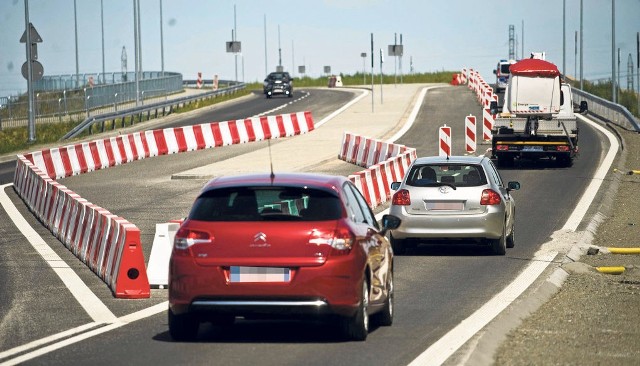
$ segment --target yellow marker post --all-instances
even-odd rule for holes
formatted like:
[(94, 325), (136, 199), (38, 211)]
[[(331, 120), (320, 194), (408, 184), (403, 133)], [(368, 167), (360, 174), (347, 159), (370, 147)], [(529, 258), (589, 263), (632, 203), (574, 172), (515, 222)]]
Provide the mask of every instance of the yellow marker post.
[(610, 274), (617, 275), (621, 274), (625, 271), (625, 267), (621, 266), (615, 266), (613, 267), (595, 267), (596, 270), (601, 273), (606, 274)]
[(613, 254), (619, 254), (636, 255), (640, 255), (640, 248), (626, 248), (608, 247), (609, 252)]

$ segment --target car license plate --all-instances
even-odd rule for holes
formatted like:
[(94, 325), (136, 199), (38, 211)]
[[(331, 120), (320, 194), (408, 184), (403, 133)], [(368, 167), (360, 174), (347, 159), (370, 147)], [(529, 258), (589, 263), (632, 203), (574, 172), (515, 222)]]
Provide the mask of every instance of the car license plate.
[(268, 267), (260, 267), (238, 266), (230, 266), (230, 282), (234, 282), (236, 283), (240, 282), (244, 283), (249, 282), (289, 282), (290, 278), (290, 268)]
[(454, 210), (459, 211), (463, 210), (464, 206), (462, 202), (425, 202), (427, 210)]
[(523, 149), (523, 151), (543, 151), (543, 147), (541, 146), (524, 146)]

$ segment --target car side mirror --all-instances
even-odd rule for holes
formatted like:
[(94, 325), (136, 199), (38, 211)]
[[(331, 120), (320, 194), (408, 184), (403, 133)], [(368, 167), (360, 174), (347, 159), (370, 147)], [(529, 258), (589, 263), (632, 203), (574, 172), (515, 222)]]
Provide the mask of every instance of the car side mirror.
[(401, 184), (401, 182), (392, 182), (390, 186), (391, 189), (395, 191), (397, 191), (399, 188)]
[(497, 70), (494, 69), (493, 72), (494, 75), (497, 75)]
[(512, 181), (508, 182), (508, 191), (517, 190), (521, 189), (520, 188), (520, 183), (516, 181)]
[(382, 229), (379, 234), (383, 236), (390, 230), (396, 229), (400, 226), (401, 222), (401, 219), (395, 216), (387, 214), (382, 217)]

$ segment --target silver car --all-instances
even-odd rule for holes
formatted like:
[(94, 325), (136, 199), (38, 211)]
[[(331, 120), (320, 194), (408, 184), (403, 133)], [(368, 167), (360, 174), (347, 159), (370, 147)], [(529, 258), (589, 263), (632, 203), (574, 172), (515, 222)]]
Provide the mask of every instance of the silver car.
[(390, 232), (392, 248), (396, 254), (403, 254), (407, 248), (413, 247), (422, 242), (453, 242), (489, 244), (496, 255), (502, 255), (515, 244), (515, 203), (510, 191), (520, 189), (520, 182), (510, 182), (505, 186), (498, 171), (490, 159), (486, 157), (462, 156), (439, 157), (435, 156), (418, 158), (412, 164), (402, 182), (393, 182), (390, 187), (395, 191), (389, 213), (401, 219), (401, 225)]

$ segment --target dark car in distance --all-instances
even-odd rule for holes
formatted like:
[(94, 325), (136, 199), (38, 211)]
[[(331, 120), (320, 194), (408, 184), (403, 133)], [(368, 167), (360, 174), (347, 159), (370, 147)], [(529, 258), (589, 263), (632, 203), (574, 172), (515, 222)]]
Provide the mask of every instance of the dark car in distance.
[(272, 72), (265, 79), (263, 85), (263, 93), (269, 98), (275, 95), (284, 95), (288, 97), (293, 97), (293, 80), (288, 72)]
[(388, 326), (392, 324), (394, 312), (393, 252), (385, 233), (401, 224), (397, 217), (385, 214), (381, 225), (377, 222), (370, 207), (354, 184), (345, 177), (317, 174), (289, 173), (285, 174), (256, 174), (214, 178), (205, 186), (196, 199), (189, 214), (176, 234), (169, 267), (169, 333), (174, 340), (193, 340), (197, 337), (200, 322), (209, 322), (219, 325), (232, 325), (238, 316), (247, 319), (280, 318), (322, 319), (336, 324), (347, 339), (362, 341), (368, 336), (370, 316), (377, 325)]

